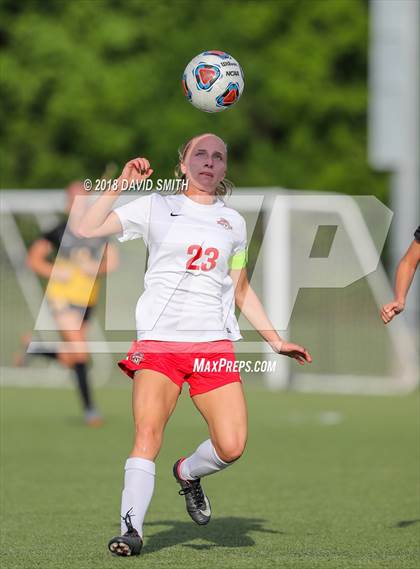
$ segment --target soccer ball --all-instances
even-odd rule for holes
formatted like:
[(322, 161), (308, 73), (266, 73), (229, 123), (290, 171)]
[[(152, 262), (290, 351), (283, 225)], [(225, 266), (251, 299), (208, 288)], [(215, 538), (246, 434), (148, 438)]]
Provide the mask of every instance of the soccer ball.
[(233, 57), (223, 51), (211, 50), (202, 53), (192, 59), (185, 69), (182, 81), (184, 96), (197, 108), (206, 112), (218, 112), (223, 111), (232, 106), (240, 99), (244, 86), (244, 79), (241, 67)]

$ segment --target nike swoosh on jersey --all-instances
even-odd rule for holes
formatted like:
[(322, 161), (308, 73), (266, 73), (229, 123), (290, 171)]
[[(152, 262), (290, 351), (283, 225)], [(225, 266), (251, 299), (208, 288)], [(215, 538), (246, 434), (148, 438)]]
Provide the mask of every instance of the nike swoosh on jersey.
[(176, 213), (171, 212), (170, 215), (173, 216), (180, 216), (184, 214)]
[(205, 497), (205, 501), (206, 507), (204, 510), (199, 510), (201, 514), (207, 516), (207, 517), (211, 515), (211, 510), (209, 502), (207, 498), (208, 497)]

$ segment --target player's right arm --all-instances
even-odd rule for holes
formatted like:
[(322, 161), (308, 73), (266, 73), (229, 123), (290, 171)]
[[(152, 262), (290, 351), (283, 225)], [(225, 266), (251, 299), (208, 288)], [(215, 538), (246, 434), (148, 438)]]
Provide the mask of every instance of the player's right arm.
[(420, 243), (414, 239), (408, 250), (400, 262), (396, 273), (394, 293), (394, 300), (391, 302), (383, 306), (381, 312), (381, 318), (385, 324), (389, 323), (395, 316), (404, 310), (407, 294), (420, 260)]
[(67, 268), (58, 266), (48, 260), (48, 256), (53, 252), (54, 248), (50, 241), (45, 238), (39, 238), (29, 248), (26, 262), (27, 266), (31, 269), (38, 275), (44, 278), (48, 279), (52, 278), (57, 281), (66, 282), (71, 276), (71, 271)]
[(28, 251), (26, 262), (28, 267), (32, 269), (37, 274), (42, 277), (47, 278), (51, 276), (53, 265), (47, 258), (52, 251), (51, 243), (47, 239), (41, 238), (33, 242)]
[(149, 161), (145, 158), (136, 158), (126, 163), (118, 180), (117, 190), (105, 191), (86, 212), (83, 216), (78, 226), (77, 231), (80, 237), (86, 238), (101, 237), (121, 233), (123, 229), (119, 217), (112, 210), (114, 203), (117, 199), (122, 191), (123, 187), (122, 183), (124, 179), (129, 187), (131, 182), (139, 182), (150, 177), (153, 171), (150, 167)]

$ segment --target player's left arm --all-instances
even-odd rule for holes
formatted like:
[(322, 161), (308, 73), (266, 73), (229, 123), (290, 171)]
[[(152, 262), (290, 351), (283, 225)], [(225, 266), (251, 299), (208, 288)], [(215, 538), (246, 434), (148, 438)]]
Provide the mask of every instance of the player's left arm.
[(389, 323), (394, 317), (396, 315), (403, 311), (405, 307), (406, 297), (411, 284), (418, 265), (420, 261), (420, 242), (413, 240), (409, 248), (404, 256), (401, 260), (398, 266), (395, 279), (394, 300), (389, 303), (384, 305), (381, 310), (381, 318), (385, 324)]
[(250, 285), (247, 274), (247, 269), (244, 267), (240, 269), (230, 269), (230, 275), (234, 283), (235, 291), (235, 298), (236, 304), (247, 319), (263, 338), (272, 348), (274, 352), (288, 356), (297, 360), (299, 364), (310, 363), (312, 358), (307, 350), (301, 346), (282, 339), (274, 328), (266, 313), (264, 308), (257, 295)]

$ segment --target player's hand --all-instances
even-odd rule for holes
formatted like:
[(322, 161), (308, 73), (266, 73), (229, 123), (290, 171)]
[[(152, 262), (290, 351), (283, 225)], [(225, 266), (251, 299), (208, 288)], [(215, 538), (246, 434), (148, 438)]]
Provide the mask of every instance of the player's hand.
[(300, 365), (304, 365), (305, 362), (310, 363), (312, 362), (312, 358), (308, 351), (303, 347), (299, 345), (283, 341), (276, 345), (272, 345), (273, 349), (275, 352), (289, 357), (297, 360)]
[(382, 307), (381, 312), (381, 318), (385, 324), (389, 323), (395, 316), (404, 310), (404, 303), (399, 301), (392, 301)]
[(131, 182), (140, 182), (148, 178), (152, 175), (153, 171), (150, 167), (150, 163), (147, 159), (142, 157), (137, 158), (133, 159), (126, 163), (120, 176), (118, 179), (118, 186), (120, 190), (123, 189), (122, 181), (125, 180), (124, 185), (128, 188)]

